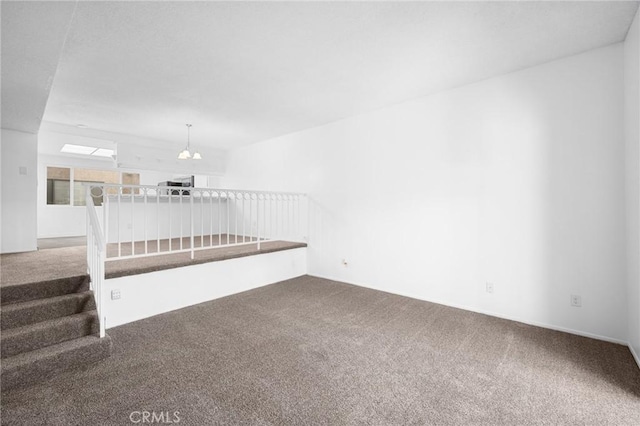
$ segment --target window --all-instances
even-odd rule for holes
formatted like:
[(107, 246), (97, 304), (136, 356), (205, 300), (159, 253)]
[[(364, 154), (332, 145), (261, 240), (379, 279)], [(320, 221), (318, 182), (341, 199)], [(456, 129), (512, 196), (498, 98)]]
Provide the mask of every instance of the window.
[(71, 183), (70, 176), (70, 168), (48, 167), (47, 170), (47, 204), (62, 205), (70, 205), (71, 200), (70, 197), (70, 187)]
[[(85, 183), (103, 183), (120, 184), (139, 185), (141, 176), (137, 173), (121, 173), (117, 171), (77, 168), (51, 167), (47, 167), (47, 204), (56, 205), (86, 206), (85, 193)], [(96, 206), (102, 205), (103, 199), (102, 195), (92, 197)], [(106, 193), (115, 195), (118, 192), (114, 189), (108, 189)], [(130, 193), (132, 189), (126, 188), (122, 193)], [(137, 195), (140, 189), (135, 189), (134, 191)]]

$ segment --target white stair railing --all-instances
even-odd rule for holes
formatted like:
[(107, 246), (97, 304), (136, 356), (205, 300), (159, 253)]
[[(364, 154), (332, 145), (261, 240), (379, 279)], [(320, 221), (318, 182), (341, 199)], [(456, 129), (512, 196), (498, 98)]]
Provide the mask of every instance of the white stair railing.
[(90, 188), (88, 186), (86, 190), (87, 232), (87, 271), (90, 277), (90, 287), (93, 293), (99, 320), (99, 332), (100, 338), (105, 337), (106, 318), (104, 315), (102, 302), (103, 298), (103, 287), (105, 276), (106, 243), (103, 234), (102, 228), (99, 221)]
[(108, 184), (104, 183), (88, 183), (89, 191), (95, 206), (102, 210), (102, 229), (106, 250), (106, 261), (135, 257), (150, 256), (189, 251), (193, 259), (196, 251), (211, 248), (255, 244), (259, 251), (264, 242), (277, 240), (295, 242), (306, 242), (307, 200), (305, 194), (280, 192), (165, 186)]

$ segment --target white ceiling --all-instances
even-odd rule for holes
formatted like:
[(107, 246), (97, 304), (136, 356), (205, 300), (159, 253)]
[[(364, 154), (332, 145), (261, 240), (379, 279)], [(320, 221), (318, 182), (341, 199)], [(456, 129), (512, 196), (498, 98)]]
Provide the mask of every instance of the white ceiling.
[[(638, 2), (399, 2), (322, 2), (318, 3), (230, 2), (79, 2), (66, 40), (43, 120), (70, 125), (85, 124), (94, 129), (175, 142), (177, 147), (185, 142), (185, 123), (193, 122), (192, 143), (227, 149), (312, 127), (412, 98), (483, 79), (623, 40), (638, 6)], [(35, 33), (45, 40), (50, 36), (45, 25)], [(51, 13), (45, 9), (37, 17), (46, 23)]]

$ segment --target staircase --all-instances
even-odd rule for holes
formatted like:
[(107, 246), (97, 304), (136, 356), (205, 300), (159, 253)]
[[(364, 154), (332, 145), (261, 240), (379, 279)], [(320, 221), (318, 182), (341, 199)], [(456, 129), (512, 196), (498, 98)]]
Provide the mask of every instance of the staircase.
[(38, 382), (54, 375), (58, 372), (94, 363), (108, 357), (111, 352), (111, 340), (109, 336), (99, 339), (99, 319), (97, 314), (93, 295), (89, 288), (90, 279), (87, 274), (69, 277), (21, 284), (6, 284), (2, 286), (0, 294), (1, 342), (1, 380), (2, 390), (9, 389)]

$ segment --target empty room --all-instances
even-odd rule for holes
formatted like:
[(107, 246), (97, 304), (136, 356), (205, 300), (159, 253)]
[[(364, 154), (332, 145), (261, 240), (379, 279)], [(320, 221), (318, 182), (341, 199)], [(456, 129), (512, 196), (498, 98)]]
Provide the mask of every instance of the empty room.
[(640, 425), (640, 14), (638, 1), (291, 1), (2, 1), (1, 12), (0, 415), (1, 425), (129, 425), (133, 424), (236, 425)]

